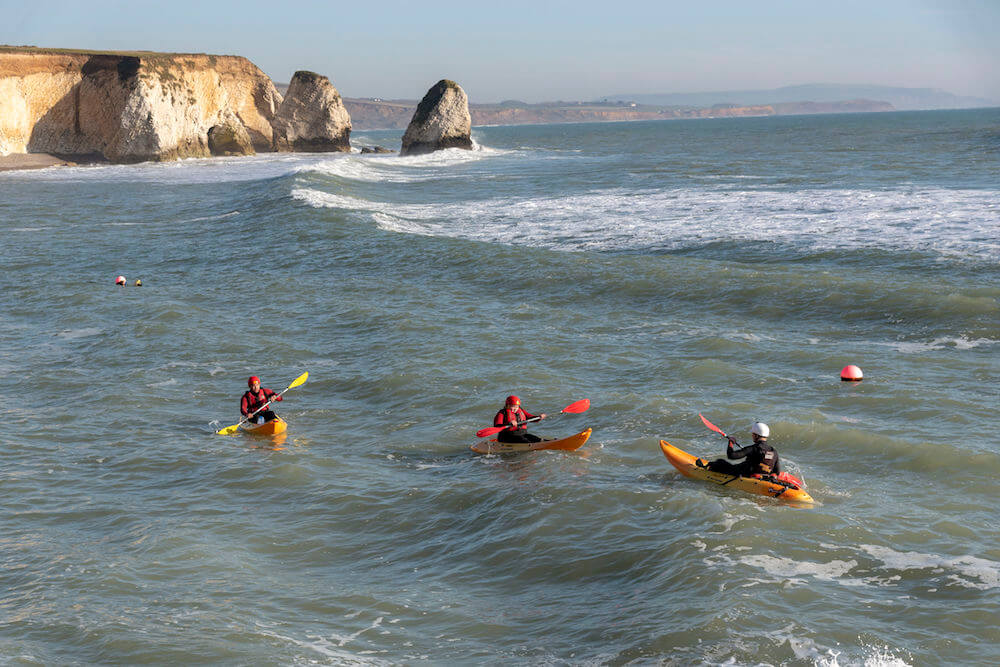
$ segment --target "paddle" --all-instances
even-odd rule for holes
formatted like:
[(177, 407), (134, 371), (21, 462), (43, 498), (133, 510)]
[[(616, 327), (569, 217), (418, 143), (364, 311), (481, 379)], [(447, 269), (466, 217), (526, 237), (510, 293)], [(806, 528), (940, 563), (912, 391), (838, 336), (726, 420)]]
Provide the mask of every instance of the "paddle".
[[(237, 432), (238, 428), (259, 412), (265, 409), (274, 399), (273, 397), (262, 406), (249, 415), (241, 419), (239, 423), (224, 428), (217, 431), (216, 434), (227, 435)], [(290, 389), (302, 385), (308, 378), (308, 372), (305, 372), (297, 378), (284, 390), (274, 396), (280, 396)]]
[(711, 430), (716, 432), (730, 440), (732, 440), (734, 444), (738, 444), (735, 440), (731, 438), (724, 432), (718, 427), (707, 420), (704, 416), (699, 413), (699, 416), (705, 425)]
[[(589, 399), (582, 399), (571, 404), (559, 412), (562, 413), (571, 413), (575, 414), (584, 412), (589, 409), (590, 405)], [(476, 436), (481, 438), (496, 434), (508, 428), (510, 426), (495, 426), (482, 429), (476, 432)], [(541, 417), (533, 417), (518, 423), (525, 423), (539, 421)]]

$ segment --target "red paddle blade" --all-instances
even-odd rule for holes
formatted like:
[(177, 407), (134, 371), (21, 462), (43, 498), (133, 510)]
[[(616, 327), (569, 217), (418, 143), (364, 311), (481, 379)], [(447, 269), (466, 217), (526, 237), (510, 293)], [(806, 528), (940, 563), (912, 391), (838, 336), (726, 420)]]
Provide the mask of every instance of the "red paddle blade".
[(699, 416), (703, 422), (709, 429), (714, 431), (720, 434), (724, 437), (728, 437), (726, 433), (724, 433), (721, 429), (710, 422), (702, 415), (699, 412)]
[(481, 438), (490, 436), (500, 432), (506, 428), (506, 426), (501, 426), (497, 427), (490, 427), (482, 429), (476, 432), (476, 436)]
[(589, 399), (582, 399), (571, 404), (562, 410), (560, 411), (563, 413), (582, 413), (589, 409), (590, 405)]

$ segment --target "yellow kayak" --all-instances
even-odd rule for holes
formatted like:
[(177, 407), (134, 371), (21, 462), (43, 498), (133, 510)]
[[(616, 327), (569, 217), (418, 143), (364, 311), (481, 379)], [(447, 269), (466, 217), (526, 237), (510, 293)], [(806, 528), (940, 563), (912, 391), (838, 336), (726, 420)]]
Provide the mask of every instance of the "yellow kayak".
[(513, 453), (542, 450), (556, 450), (573, 451), (578, 449), (584, 445), (591, 435), (592, 429), (588, 428), (582, 432), (566, 438), (549, 440), (531, 443), (501, 443), (495, 438), (481, 441), (471, 446), (472, 451), (483, 454), (498, 454)]
[(284, 433), (287, 429), (287, 423), (279, 417), (275, 419), (261, 424), (245, 424), (241, 425), (241, 429), (248, 434), (258, 436), (272, 436)]
[(714, 471), (699, 467), (695, 464), (697, 458), (670, 444), (664, 440), (660, 440), (660, 447), (667, 459), (681, 474), (689, 478), (705, 480), (719, 485), (737, 489), (754, 494), (770, 496), (781, 500), (802, 503), (814, 503), (812, 497), (803, 489), (793, 484), (782, 484), (755, 477), (736, 476)]

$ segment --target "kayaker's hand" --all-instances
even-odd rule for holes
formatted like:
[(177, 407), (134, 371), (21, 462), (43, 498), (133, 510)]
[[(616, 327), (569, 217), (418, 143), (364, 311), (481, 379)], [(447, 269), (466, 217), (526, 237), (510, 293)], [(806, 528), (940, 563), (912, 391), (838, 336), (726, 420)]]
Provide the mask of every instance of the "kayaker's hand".
[(512, 429), (516, 429), (518, 427), (518, 423), (516, 419), (514, 420), (512, 420), (510, 425)]
[(544, 413), (542, 413), (539, 417), (540, 420), (544, 419), (548, 416)]
[(283, 397), (280, 395), (276, 395), (270, 400), (274, 401), (278, 401), (279, 402), (283, 400)]

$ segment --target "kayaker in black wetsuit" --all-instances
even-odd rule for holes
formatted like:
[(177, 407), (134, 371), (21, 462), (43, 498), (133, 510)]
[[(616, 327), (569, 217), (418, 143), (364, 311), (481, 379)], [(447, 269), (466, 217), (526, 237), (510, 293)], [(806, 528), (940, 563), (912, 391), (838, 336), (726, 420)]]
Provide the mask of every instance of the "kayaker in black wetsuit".
[(272, 390), (261, 387), (259, 377), (251, 376), (248, 380), (249, 389), (241, 398), (241, 414), (248, 417), (250, 422), (259, 424), (274, 420), (278, 417), (272, 410), (266, 409), (249, 418), (268, 401), (282, 401), (283, 397)]
[(769, 433), (769, 427), (761, 422), (755, 422), (752, 427), (753, 445), (735, 448), (738, 444), (732, 437), (728, 438), (727, 451), (727, 458), (733, 460), (746, 459), (738, 464), (731, 463), (725, 459), (718, 459), (705, 465), (701, 459), (696, 460), (696, 465), (714, 471), (732, 475), (749, 476), (757, 474), (762, 475), (777, 475), (781, 473), (780, 459), (777, 451), (766, 443)]
[[(515, 443), (521, 443), (540, 442), (542, 438), (533, 434), (527, 433), (525, 421), (536, 417), (532, 414), (525, 412), (520, 406), (520, 399), (516, 396), (512, 395), (507, 397), (504, 407), (496, 415), (494, 419), (494, 426), (505, 426), (509, 427), (498, 433), (497, 438), (498, 442)], [(548, 416), (543, 413), (537, 416), (539, 420)]]

